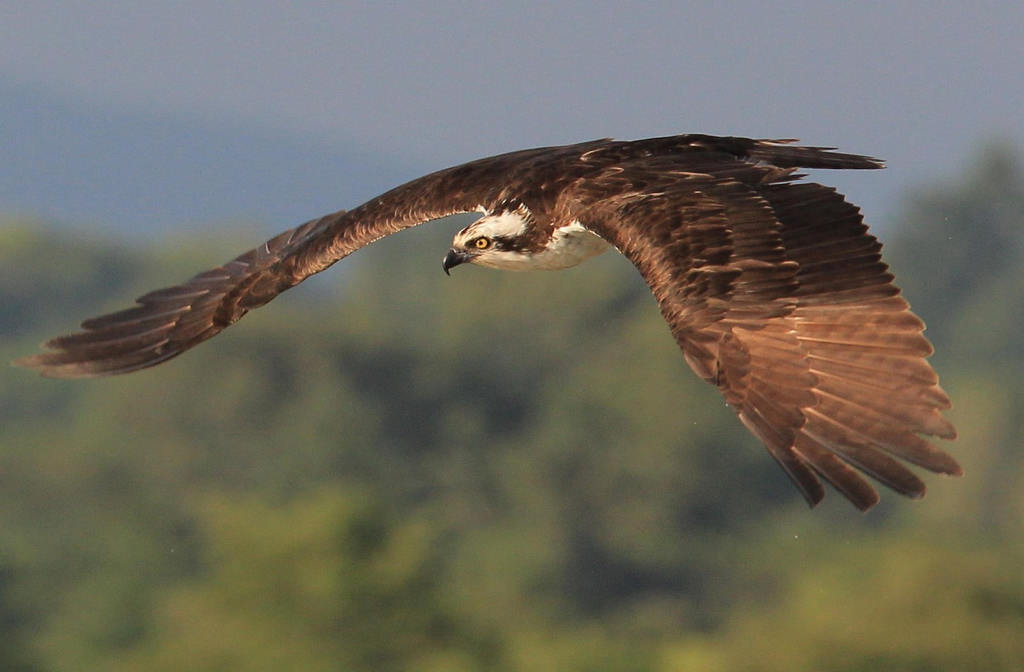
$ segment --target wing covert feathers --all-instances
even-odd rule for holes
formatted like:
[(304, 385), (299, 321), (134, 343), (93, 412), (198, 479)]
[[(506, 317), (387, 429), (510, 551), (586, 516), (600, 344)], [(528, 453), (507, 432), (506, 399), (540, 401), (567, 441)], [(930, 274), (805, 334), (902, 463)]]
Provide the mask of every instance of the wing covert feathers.
[(291, 229), (217, 268), (199, 274), (182, 284), (147, 293), (128, 309), (84, 321), (80, 332), (47, 341), (44, 352), (14, 362), (53, 377), (82, 378), (126, 373), (162, 363), (222, 331), (252, 309), (375, 240), (430, 219), (467, 211), (497, 212), (514, 204), (527, 206), (539, 235), (576, 220), (614, 245), (634, 263), (648, 283), (688, 363), (698, 375), (717, 386), (747, 428), (760, 439), (812, 506), (823, 498), (823, 478), (861, 509), (871, 508), (879, 499), (866, 474), (905, 496), (922, 497), (926, 487), (904, 462), (943, 474), (960, 475), (959, 464), (925, 437), (954, 438), (957, 431), (941, 413), (952, 406), (926, 359), (932, 352), (921, 321), (910, 311), (881, 258), (881, 244), (869, 234), (858, 210), (832, 188), (796, 181), (799, 168), (870, 169), (883, 167), (880, 160), (779, 141), (700, 135), (681, 135), (634, 141), (599, 140), (582, 144), (525, 150), (483, 159), (433, 173), (391, 190), (349, 212), (340, 211)]

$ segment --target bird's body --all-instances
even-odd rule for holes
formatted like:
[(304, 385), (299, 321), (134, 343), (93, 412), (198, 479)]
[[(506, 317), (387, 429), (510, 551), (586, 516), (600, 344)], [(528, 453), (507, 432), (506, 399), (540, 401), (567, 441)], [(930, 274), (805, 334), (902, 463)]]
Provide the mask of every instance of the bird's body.
[(84, 331), (47, 342), (52, 350), (17, 362), (56, 377), (93, 377), (129, 372), (164, 362), (215, 334), (276, 295), (379, 238), (420, 223), (460, 212), (481, 212), (484, 216), (457, 234), (443, 263), (445, 272), (462, 262), (511, 270), (568, 268), (612, 247), (627, 256), (646, 279), (688, 363), (700, 377), (717, 386), (743, 422), (762, 441), (812, 505), (825, 494), (818, 477), (828, 480), (859, 508), (870, 508), (879, 497), (860, 471), (909, 496), (922, 496), (925, 485), (897, 457), (940, 473), (960, 474), (958, 463), (920, 435), (954, 438), (956, 430), (940, 413), (951, 406), (926, 358), (932, 352), (921, 323), (900, 295), (858, 210), (830, 187), (796, 181), (798, 168), (870, 169), (882, 167), (876, 159), (778, 142), (694, 134), (634, 141), (601, 140), (573, 145), (526, 150), (470, 162), (416, 179), (347, 212), (334, 213), (289, 230), (220, 267), (198, 275), (183, 284), (146, 294), (133, 308), (82, 322)]

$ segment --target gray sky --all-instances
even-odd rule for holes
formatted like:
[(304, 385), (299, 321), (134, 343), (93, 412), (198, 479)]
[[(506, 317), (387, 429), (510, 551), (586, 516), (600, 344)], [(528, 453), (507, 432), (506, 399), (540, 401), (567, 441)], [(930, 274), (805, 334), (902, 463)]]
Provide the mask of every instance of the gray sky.
[(855, 199), (887, 208), (902, 188), (955, 170), (973, 145), (998, 136), (1024, 143), (1024, 2), (637, 2), (477, 3), (436, 0), (426, 3), (131, 1), (0, 2), (0, 77), (14, 84), (35, 86), (94, 107), (166, 114), (284, 131), (322, 144), (354, 147), (428, 169), (517, 148), (610, 136), (630, 138), (690, 131), (801, 139), (886, 158), (890, 168), (885, 175), (831, 177)]

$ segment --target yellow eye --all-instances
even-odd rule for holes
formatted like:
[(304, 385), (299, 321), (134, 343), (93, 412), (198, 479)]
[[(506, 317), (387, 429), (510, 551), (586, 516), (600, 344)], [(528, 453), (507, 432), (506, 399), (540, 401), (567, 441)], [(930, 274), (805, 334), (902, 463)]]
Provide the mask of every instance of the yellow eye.
[(486, 249), (490, 244), (490, 240), (485, 237), (480, 237), (475, 240), (474, 244), (477, 249)]

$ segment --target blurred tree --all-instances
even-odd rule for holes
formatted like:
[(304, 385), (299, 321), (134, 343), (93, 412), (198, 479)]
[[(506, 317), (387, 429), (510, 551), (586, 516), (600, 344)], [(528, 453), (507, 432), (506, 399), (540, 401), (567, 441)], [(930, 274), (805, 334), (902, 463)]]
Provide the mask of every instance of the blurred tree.
[(1018, 634), (1024, 630), (1024, 574), (1010, 568), (1024, 564), (1024, 547), (1017, 540), (1007, 547), (982, 549), (963, 543), (938, 544), (933, 540), (876, 537), (850, 540), (785, 563), (790, 572), (779, 592), (780, 599), (736, 610), (720, 633), (667, 648), (662, 670), (695, 669), (737, 672), (800, 670), (824, 672), (916, 672), (920, 670), (962, 672), (1024, 669), (1024, 640)]
[(921, 188), (909, 196), (894, 239), (886, 247), (886, 257), (898, 271), (898, 280), (918, 312), (930, 321), (928, 335), (943, 355), (954, 351), (959, 357), (970, 356), (976, 364), (1006, 362), (1007, 356), (1019, 363), (1022, 353), (1008, 332), (1024, 321), (1024, 305), (1019, 292), (1006, 291), (1024, 282), (1024, 239), (1021, 222), (1024, 205), (1024, 175), (1018, 151), (995, 141), (971, 160), (967, 172), (948, 183)]
[(201, 573), (156, 597), (148, 637), (140, 639), (108, 669), (155, 670), (374, 670), (444, 670), (479, 669), (469, 663), (493, 657), (493, 647), (454, 617), (439, 587), (445, 572), (436, 549), (436, 532), (420, 520), (395, 521), (370, 493), (338, 483), (278, 506), (251, 495), (230, 496), (224, 493), (196, 498), (201, 535), (207, 541)]
[(999, 537), (1024, 530), (1024, 493), (1018, 485), (1024, 481), (1024, 462), (1020, 457), (1020, 438), (1024, 433), (1024, 417), (1016, 410), (1024, 406), (1024, 352), (1019, 335), (1024, 325), (1024, 214), (1024, 171), (1019, 151), (995, 141), (972, 159), (964, 176), (946, 184), (921, 189), (910, 198), (896, 238), (886, 247), (887, 258), (898, 271), (898, 280), (917, 311), (929, 323), (928, 336), (936, 346), (935, 365), (943, 375), (943, 383), (956, 403), (952, 416), (961, 433), (958, 449), (968, 477), (936, 507), (931, 501), (929, 514), (941, 519), (962, 518)]

